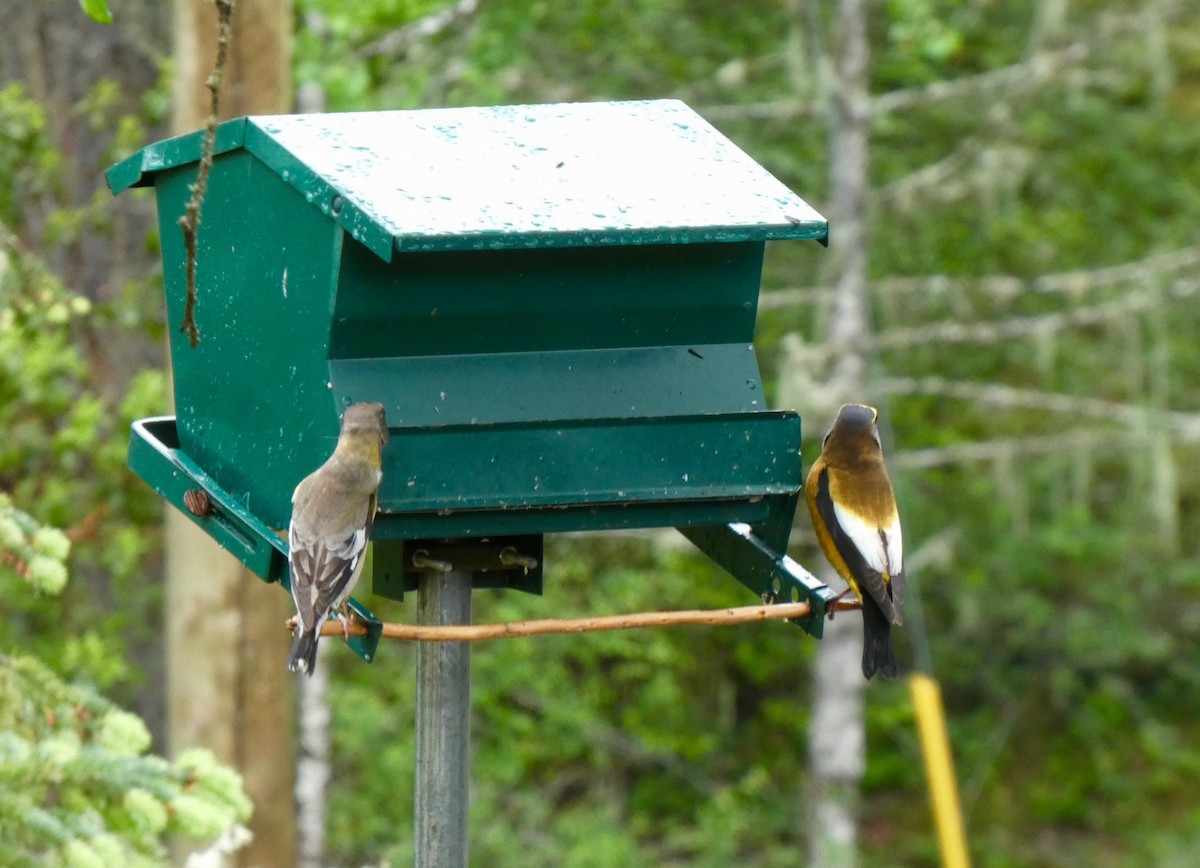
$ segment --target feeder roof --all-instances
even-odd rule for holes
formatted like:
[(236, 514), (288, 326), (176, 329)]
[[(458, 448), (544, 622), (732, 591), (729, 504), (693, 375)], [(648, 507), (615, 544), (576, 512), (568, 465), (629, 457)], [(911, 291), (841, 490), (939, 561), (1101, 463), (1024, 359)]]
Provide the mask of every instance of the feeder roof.
[[(425, 251), (807, 239), (826, 240), (826, 220), (689, 107), (677, 100), (660, 100), (248, 117), (228, 121), (217, 128), (216, 154), (246, 150), (387, 262), (395, 251)], [(152, 184), (156, 173), (199, 162), (204, 131), (151, 144), (108, 170), (106, 177), (113, 192)]]

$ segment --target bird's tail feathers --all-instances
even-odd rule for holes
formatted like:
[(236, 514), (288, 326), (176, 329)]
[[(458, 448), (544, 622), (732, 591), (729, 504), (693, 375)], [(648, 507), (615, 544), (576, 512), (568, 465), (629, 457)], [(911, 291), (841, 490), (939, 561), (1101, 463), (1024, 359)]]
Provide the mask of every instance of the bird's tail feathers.
[(315, 669), (318, 644), (319, 626), (317, 630), (306, 632), (298, 632), (292, 646), (287, 662), (288, 671), (302, 673), (311, 677)]
[(866, 596), (863, 601), (864, 633), (864, 644), (862, 662), (862, 671), (865, 678), (870, 680), (877, 671), (887, 680), (894, 680), (900, 675), (890, 636), (891, 628), (888, 618), (879, 606), (870, 596)]

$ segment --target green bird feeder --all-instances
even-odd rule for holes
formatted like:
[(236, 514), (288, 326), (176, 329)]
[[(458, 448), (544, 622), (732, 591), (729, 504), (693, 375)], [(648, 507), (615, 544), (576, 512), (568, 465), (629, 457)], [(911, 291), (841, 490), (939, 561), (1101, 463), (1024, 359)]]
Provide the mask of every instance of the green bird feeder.
[[(197, 241), (197, 348), (179, 333), (170, 340), (177, 415), (136, 422), (128, 459), (133, 470), (266, 581), (287, 581), (285, 539), (293, 487), (331, 453), (343, 407), (358, 400), (383, 402), (390, 430), (374, 534), (373, 592), (396, 599), (415, 586), (416, 564), (444, 560), (476, 571), (477, 583), (541, 590), (543, 533), (674, 526), (763, 599), (808, 600), (813, 613), (799, 623), (818, 637), (831, 591), (807, 577), (784, 553), (802, 484), (799, 416), (767, 409), (752, 343), (765, 242), (778, 239), (826, 240), (826, 220), (682, 102), (665, 100), (240, 118), (221, 124)], [(186, 255), (179, 220), (198, 172), (203, 135), (196, 133), (152, 144), (107, 171), (111, 190), (153, 185), (157, 196), (169, 323), (182, 322), (186, 293)], [(356, 649), (369, 658), (378, 636)]]

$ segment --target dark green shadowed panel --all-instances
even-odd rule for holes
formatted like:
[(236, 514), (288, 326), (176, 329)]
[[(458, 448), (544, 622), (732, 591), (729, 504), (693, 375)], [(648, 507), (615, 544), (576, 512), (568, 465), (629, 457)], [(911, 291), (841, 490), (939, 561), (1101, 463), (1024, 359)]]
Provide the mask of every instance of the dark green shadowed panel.
[(475, 253), (405, 253), (386, 265), (359, 244), (345, 245), (341, 283), (355, 290), (339, 293), (333, 323), (332, 353), (339, 358), (549, 351), (571, 349), (752, 341), (763, 253), (762, 242), (745, 243), (483, 251)]

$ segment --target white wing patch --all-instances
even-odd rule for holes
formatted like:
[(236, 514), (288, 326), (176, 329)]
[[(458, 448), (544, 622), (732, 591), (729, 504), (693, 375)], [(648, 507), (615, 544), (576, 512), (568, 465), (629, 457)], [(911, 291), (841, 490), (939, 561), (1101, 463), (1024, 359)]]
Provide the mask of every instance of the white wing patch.
[(890, 568), (888, 571), (890, 576), (895, 576), (903, 571), (903, 555), (902, 534), (898, 514), (888, 527), (881, 529), (885, 542), (887, 560)]
[(900, 525), (897, 517), (888, 527), (882, 528), (852, 512), (835, 502), (833, 508), (839, 526), (860, 552), (868, 566), (880, 573), (891, 576), (902, 571), (902, 543)]

